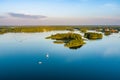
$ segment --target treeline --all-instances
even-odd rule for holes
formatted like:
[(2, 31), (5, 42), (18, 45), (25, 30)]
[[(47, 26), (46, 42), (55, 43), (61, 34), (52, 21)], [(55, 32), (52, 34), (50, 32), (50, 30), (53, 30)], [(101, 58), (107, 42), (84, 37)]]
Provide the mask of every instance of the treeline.
[(2, 34), (10, 32), (16, 33), (21, 32), (29, 33), (38, 32), (44, 32), (58, 30), (66, 30), (73, 31), (77, 29), (78, 30), (81, 32), (85, 33), (89, 30), (95, 30), (100, 32), (104, 32), (103, 33), (107, 31), (104, 31), (108, 28), (109, 29), (117, 30), (120, 31), (120, 26), (91, 26), (93, 25), (89, 26), (86, 25), (82, 26), (0, 26), (0, 34)]
[(51, 38), (49, 39), (61, 40), (65, 40), (67, 39), (72, 40), (70, 39), (78, 40), (82, 39), (82, 36), (78, 34), (72, 33), (57, 33), (59, 34), (52, 35), (46, 38), (48, 39)]
[(23, 26), (21, 27), (2, 27), (0, 28), (0, 32), (1, 34), (11, 32), (15, 33), (22, 32), (29, 33), (40, 32), (44, 32), (58, 30), (68, 30), (73, 31), (74, 29), (70, 27), (64, 26), (66, 27), (56, 26), (52, 27), (50, 26), (46, 27), (48, 26), (45, 26), (41, 27), (43, 26), (37, 27), (32, 26), (34, 27), (27, 27)]
[(109, 28), (116, 29), (120, 31), (120, 25), (82, 25), (80, 26), (72, 26), (75, 28), (80, 30), (83, 29), (92, 30), (101, 29), (105, 30), (103, 29)]

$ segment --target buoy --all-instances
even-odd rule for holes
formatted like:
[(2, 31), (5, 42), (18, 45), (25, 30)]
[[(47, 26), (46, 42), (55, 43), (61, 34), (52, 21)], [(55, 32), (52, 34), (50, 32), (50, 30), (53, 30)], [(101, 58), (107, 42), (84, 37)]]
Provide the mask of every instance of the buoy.
[(41, 60), (40, 62), (39, 60), (38, 64), (42, 64)]

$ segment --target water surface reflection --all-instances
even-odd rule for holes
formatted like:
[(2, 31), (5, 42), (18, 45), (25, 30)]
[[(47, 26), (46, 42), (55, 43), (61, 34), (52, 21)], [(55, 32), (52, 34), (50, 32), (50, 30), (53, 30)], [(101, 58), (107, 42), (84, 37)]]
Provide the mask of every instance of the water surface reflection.
[[(119, 53), (120, 47), (120, 34), (113, 34), (109, 36), (103, 36), (105, 37), (101, 40), (96, 40), (94, 41), (90, 40), (86, 41), (85, 45), (78, 49), (70, 49), (63, 46), (65, 45), (53, 44), (53, 40), (46, 40), (45, 37), (52, 35), (50, 34), (61, 33), (67, 33), (67, 31), (51, 31), (53, 32), (39, 33), (9, 33), (1, 35), (0, 36), (0, 80), (34, 80), (51, 80), (49, 79), (56, 80), (62, 80), (66, 79), (73, 80), (81, 80), (79, 79), (86, 80), (120, 80), (120, 75), (119, 77), (120, 71), (120, 51)], [(40, 64), (38, 63), (43, 62)]]

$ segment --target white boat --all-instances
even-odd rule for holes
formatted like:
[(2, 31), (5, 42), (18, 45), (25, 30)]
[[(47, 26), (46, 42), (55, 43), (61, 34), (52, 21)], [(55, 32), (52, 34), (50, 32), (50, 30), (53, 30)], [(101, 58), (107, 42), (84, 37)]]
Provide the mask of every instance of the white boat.
[(49, 58), (49, 54), (46, 54), (46, 57)]

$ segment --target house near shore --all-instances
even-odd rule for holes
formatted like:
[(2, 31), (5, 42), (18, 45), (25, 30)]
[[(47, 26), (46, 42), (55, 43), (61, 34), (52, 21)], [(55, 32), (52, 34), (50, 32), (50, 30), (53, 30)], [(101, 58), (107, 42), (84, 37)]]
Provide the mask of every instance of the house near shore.
[(104, 31), (105, 32), (117, 33), (120, 32), (116, 29), (110, 28), (105, 28)]

